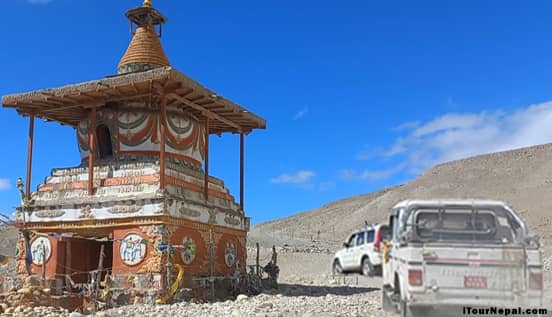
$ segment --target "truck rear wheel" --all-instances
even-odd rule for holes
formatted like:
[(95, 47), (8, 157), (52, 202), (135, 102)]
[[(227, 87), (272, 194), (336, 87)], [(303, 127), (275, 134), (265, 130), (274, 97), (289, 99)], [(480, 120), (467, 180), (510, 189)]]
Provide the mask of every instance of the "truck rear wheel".
[(411, 311), (409, 306), (407, 305), (406, 301), (402, 300), (400, 302), (399, 309), (400, 317), (413, 317), (413, 315)]
[(383, 290), (382, 288), (382, 299), (381, 306), (382, 304), (382, 309), (387, 312), (395, 312), (396, 308), (391, 299), (388, 295), (384, 288)]
[(400, 313), (400, 317), (416, 317), (429, 316), (429, 312), (425, 309), (419, 308), (414, 308), (409, 305), (405, 301), (401, 299), (399, 307)]

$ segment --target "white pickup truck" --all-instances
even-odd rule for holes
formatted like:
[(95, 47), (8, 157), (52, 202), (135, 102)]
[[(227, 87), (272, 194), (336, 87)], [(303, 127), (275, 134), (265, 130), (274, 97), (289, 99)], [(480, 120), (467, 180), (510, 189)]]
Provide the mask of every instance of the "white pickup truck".
[(517, 213), (502, 202), (477, 200), (432, 200), (428, 201), (404, 201), (393, 207), (390, 219), (391, 240), (386, 242), (383, 253), (383, 282), (382, 305), (384, 310), (396, 310), (403, 316), (441, 316), (445, 315), (458, 316), (466, 315), (466, 309), (487, 309), (491, 313), (498, 308), (527, 308), (535, 310), (524, 311), (523, 315), (542, 315), (543, 277), (542, 253), (538, 238), (529, 235), (527, 226)]

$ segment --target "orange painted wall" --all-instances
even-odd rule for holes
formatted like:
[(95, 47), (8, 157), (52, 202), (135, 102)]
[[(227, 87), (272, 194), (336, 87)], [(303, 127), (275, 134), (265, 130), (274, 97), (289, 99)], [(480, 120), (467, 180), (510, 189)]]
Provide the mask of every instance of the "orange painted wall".
[(239, 269), (241, 272), (245, 272), (245, 267), (246, 251), (245, 247), (239, 241), (238, 237), (234, 235), (227, 234), (223, 234), (219, 240), (216, 249), (216, 265), (215, 267), (217, 272), (222, 275), (232, 275), (235, 271), (235, 267), (228, 267), (225, 262), (225, 251), (227, 243), (233, 243), (236, 247), (236, 252), (237, 258), (239, 262)]
[(173, 226), (174, 232), (170, 240), (170, 244), (182, 245), (184, 237), (188, 236), (192, 238), (196, 245), (196, 254), (194, 259), (191, 264), (187, 265), (183, 262), (181, 254), (182, 249), (178, 248), (175, 250), (174, 263), (181, 264), (184, 268), (185, 274), (200, 275), (209, 275), (208, 258), (208, 241), (206, 242), (198, 230), (179, 226)]
[[(47, 237), (51, 245), (51, 252), (50, 256), (46, 261), (46, 278), (51, 279), (55, 278), (55, 275), (59, 273), (64, 273), (58, 267), (59, 260), (64, 260), (64, 251), (60, 256), (59, 251), (58, 239), (51, 237)], [(42, 265), (37, 265), (33, 263), (31, 266), (31, 270), (32, 274), (41, 275), (42, 273)], [(31, 240), (31, 243), (35, 240)]]
[[(181, 226), (173, 226), (173, 235), (171, 235), (170, 244), (183, 245), (183, 237), (190, 236), (196, 242), (196, 255), (192, 263), (188, 265), (184, 264), (181, 255), (182, 249), (178, 248), (175, 250), (174, 263), (182, 264), (186, 272), (198, 276), (206, 276), (210, 273), (208, 249), (209, 245), (209, 236), (208, 232), (201, 233), (199, 230)], [(232, 275), (235, 271), (234, 267), (227, 267), (225, 261), (225, 249), (228, 242), (234, 243), (236, 247), (238, 259), (240, 263), (239, 270), (243, 273), (245, 269), (246, 249), (239, 241), (238, 236), (231, 234), (225, 234), (217, 233), (215, 228), (212, 234), (215, 251), (213, 273), (215, 275)]]
[[(152, 243), (146, 243), (146, 254), (143, 260), (139, 263), (135, 265), (131, 266), (124, 263), (119, 252), (120, 248), (121, 242), (117, 241), (114, 241), (113, 246), (113, 274), (122, 274), (137, 273), (146, 263), (149, 257), (155, 253)], [(144, 239), (151, 240), (139, 227), (127, 227), (113, 230), (113, 236), (115, 240), (122, 239), (129, 234), (137, 234)]]
[[(196, 244), (196, 256), (190, 265), (184, 264), (181, 255), (182, 248), (175, 249), (173, 261), (183, 266), (187, 275), (206, 276), (210, 273), (208, 249), (209, 243), (209, 233), (183, 226), (172, 226), (171, 231), (173, 232), (168, 242), (177, 245), (183, 245), (183, 237), (190, 236)], [(138, 225), (113, 229), (113, 238), (117, 240), (121, 239), (132, 233), (137, 234), (150, 242), (146, 244), (146, 254), (143, 260), (135, 265), (128, 265), (123, 262), (119, 251), (120, 247), (120, 241), (113, 242), (112, 255), (112, 264), (113, 274), (136, 274), (147, 264), (148, 260), (155, 252), (152, 240)], [(214, 275), (231, 275), (235, 273), (235, 268), (226, 266), (225, 259), (225, 251), (227, 243), (233, 243), (236, 247), (240, 272), (245, 272), (246, 250), (240, 241), (237, 235), (229, 233), (218, 233), (215, 228), (212, 235), (215, 246), (215, 254)], [(71, 239), (71, 272), (84, 271), (97, 269), (100, 243), (91, 243), (87, 240), (77, 239)], [(51, 245), (51, 254), (46, 263), (46, 279), (53, 279), (69, 272), (67, 267), (66, 250), (66, 241), (57, 239), (53, 237), (48, 237)], [(31, 264), (33, 274), (41, 275), (42, 270), (41, 265)], [(75, 282), (84, 282), (85, 275), (81, 276), (76, 274), (72, 276)]]

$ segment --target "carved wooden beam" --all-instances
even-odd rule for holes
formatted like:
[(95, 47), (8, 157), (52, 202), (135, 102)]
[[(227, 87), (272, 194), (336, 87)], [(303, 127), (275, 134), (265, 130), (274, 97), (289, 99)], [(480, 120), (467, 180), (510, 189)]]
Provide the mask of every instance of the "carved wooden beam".
[(241, 132), (241, 126), (232, 121), (229, 120), (211, 111), (184, 98), (180, 96), (175, 93), (171, 93), (167, 94), (168, 99), (169, 98), (175, 99), (183, 104), (192, 108), (202, 113), (205, 117), (209, 117), (211, 119), (217, 120), (226, 124), (232, 127)]

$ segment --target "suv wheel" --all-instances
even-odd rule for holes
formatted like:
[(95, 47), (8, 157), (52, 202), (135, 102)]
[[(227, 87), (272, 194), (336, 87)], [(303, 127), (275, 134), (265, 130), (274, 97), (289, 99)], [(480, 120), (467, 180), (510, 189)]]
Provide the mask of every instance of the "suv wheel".
[(333, 270), (334, 274), (343, 274), (343, 270), (341, 265), (340, 264), (338, 259), (336, 259), (333, 264)]
[(364, 257), (362, 261), (361, 270), (362, 275), (369, 276), (373, 276), (375, 272), (374, 267), (368, 257)]

